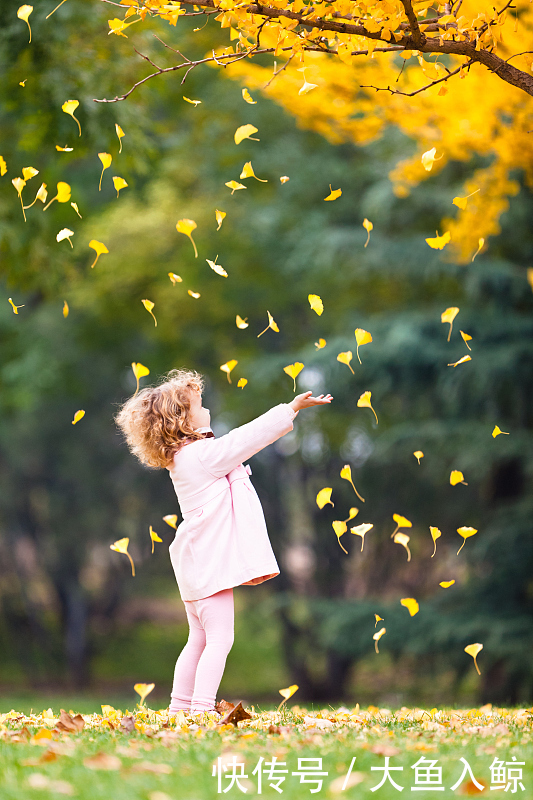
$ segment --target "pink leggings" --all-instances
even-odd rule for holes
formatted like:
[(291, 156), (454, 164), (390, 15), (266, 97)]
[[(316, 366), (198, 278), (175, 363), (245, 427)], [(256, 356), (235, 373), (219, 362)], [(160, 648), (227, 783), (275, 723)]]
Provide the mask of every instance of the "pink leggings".
[(179, 710), (189, 710), (193, 712), (214, 710), (216, 694), (222, 678), (227, 658), (234, 641), (234, 610), (233, 587), (195, 601), (184, 601), (189, 627), (188, 639), (176, 662), (169, 712), (173, 713)]

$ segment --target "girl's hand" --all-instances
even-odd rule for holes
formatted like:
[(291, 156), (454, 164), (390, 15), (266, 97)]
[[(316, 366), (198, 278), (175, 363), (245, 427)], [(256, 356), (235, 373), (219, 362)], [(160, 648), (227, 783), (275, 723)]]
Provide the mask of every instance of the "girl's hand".
[(297, 413), (301, 409), (317, 405), (322, 405), (327, 403), (331, 403), (332, 397), (329, 393), (325, 396), (322, 394), (317, 397), (313, 397), (311, 390), (295, 397), (289, 404)]

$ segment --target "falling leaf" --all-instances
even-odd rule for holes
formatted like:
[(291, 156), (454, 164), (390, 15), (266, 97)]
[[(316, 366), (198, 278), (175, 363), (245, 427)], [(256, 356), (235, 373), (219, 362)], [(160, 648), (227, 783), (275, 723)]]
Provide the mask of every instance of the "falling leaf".
[(56, 236), (57, 243), (65, 239), (67, 239), (73, 249), (73, 245), (70, 236), (74, 235), (74, 232), (68, 229), (69, 228), (65, 228), (61, 230), (60, 230)]
[(468, 345), (468, 341), (471, 340), (472, 340), (472, 336), (471, 336), (460, 330), (460, 333), (462, 337), (464, 342), (469, 350), (471, 350), (470, 346)]
[(436, 238), (426, 238), (425, 240), (432, 249), (437, 249), (442, 250), (446, 244), (450, 241), (451, 235), (449, 231), (440, 236), (436, 230)]
[(229, 384), (230, 382), (231, 384), (230, 374), (234, 367), (237, 365), (238, 361), (234, 359), (233, 359), (220, 366), (220, 370), (226, 372)]
[(456, 362), (454, 362), (447, 365), (455, 368), (457, 366), (461, 364), (471, 360), (471, 356), (467, 355), (465, 356), (464, 356)]
[(398, 514), (393, 514), (393, 521), (396, 522), (396, 527), (391, 535), (391, 539), (400, 528), (412, 528), (412, 522), (403, 516)]
[(142, 299), (142, 301), (141, 301), (146, 309), (151, 315), (154, 318), (155, 326), (157, 326), (157, 321), (153, 313), (152, 312), (152, 308), (153, 310), (155, 304), (151, 301), (147, 299)]
[(66, 146), (66, 145), (63, 147), (56, 145), (56, 150), (62, 152), (72, 152), (74, 148), (70, 147)]
[(464, 539), (463, 543), (457, 552), (457, 556), (460, 551), (464, 546), (466, 539), (474, 535), (479, 531), (471, 527), (462, 527), (456, 530)]
[(408, 535), (401, 532), (397, 532), (394, 536), (393, 542), (400, 544), (405, 547), (408, 554), (407, 562), (411, 560), (411, 554), (408, 545), (410, 538)]
[(202, 102), (201, 100), (193, 100), (183, 96), (183, 99), (187, 102), (196, 106)]
[(350, 532), (355, 535), (359, 535), (362, 539), (361, 546), (361, 552), (363, 551), (364, 539), (365, 534), (374, 527), (372, 523), (363, 523), (355, 527), (350, 528)]
[(45, 18), (46, 19), (47, 19), (60, 8), (60, 6), (67, 0), (61, 0), (61, 1), (53, 10), (53, 11), (48, 14)]
[(455, 318), (459, 312), (459, 308), (455, 307), (450, 307), (445, 310), (441, 315), (441, 323), (449, 323), (450, 327), (447, 340), (449, 343), (453, 326), (453, 322)]
[(267, 311), (268, 316), (269, 320), (269, 323), (265, 329), (259, 334), (258, 333), (257, 338), (263, 334), (268, 328), (272, 328), (275, 332), (279, 332), (279, 328), (268, 310)]
[(314, 343), (317, 349), (317, 350), (321, 349), (326, 346), (326, 340), (322, 338), (319, 338), (319, 341)]
[(472, 257), (471, 262), (472, 262), (479, 253), (483, 247), (485, 242), (484, 238), (480, 237), (478, 241), (478, 248)]
[(31, 27), (29, 23), (29, 17), (33, 10), (33, 6), (29, 5), (24, 5), (19, 7), (17, 11), (17, 17), (22, 20), (26, 22), (28, 26), (30, 34), (29, 43), (31, 43)]
[(348, 556), (348, 551), (345, 549), (340, 541), (340, 537), (345, 533), (347, 529), (347, 524), (343, 521), (336, 520), (332, 522), (332, 526), (336, 535), (337, 535), (339, 545)]
[(449, 581), (443, 581), (439, 583), (440, 586), (444, 588), (448, 588), (455, 583), (455, 580), (453, 579)]
[(64, 301), (63, 310), (63, 315), (65, 319), (68, 316), (69, 312), (69, 307), (66, 301)]
[(353, 355), (352, 351), (346, 351), (338, 354), (337, 359), (339, 362), (343, 363), (348, 366), (353, 374), (355, 374), (352, 367), (350, 363), (352, 359)]
[(375, 627), (377, 626), (377, 622), (380, 621), (381, 621), (385, 618), (383, 618), (378, 614), (375, 613), (374, 615), (375, 617)]
[(255, 104), (258, 102), (254, 100), (253, 100), (251, 96), (246, 88), (242, 88), (242, 96), (245, 101), (250, 104)]
[(194, 248), (195, 256), (197, 258), (198, 254), (195, 243), (192, 237), (192, 231), (196, 229), (197, 225), (195, 221), (190, 219), (182, 219), (177, 222), (176, 227), (177, 231), (187, 236), (191, 241)]
[(215, 211), (216, 216), (216, 220), (218, 224), (217, 231), (220, 230), (223, 221), (226, 216), (226, 212), (220, 211), (217, 208)]
[(439, 159), (435, 158), (436, 153), (436, 149), (435, 147), (430, 150), (422, 154), (421, 159), (423, 165), (426, 171), (431, 171), (433, 164), (435, 160), (440, 160), (441, 156), (440, 155)]
[(283, 184), (290, 180), (289, 176), (281, 176), (280, 178), (280, 182)]
[(236, 326), (240, 329), (244, 329), (248, 327), (249, 325), (250, 324), (245, 321), (249, 318), (246, 318), (242, 319), (237, 313), (236, 318)]
[(378, 418), (376, 413), (371, 404), (371, 392), (366, 390), (360, 397), (357, 403), (357, 407), (366, 407), (370, 408), (373, 412), (376, 418), (376, 422), (378, 425)]
[(435, 556), (436, 550), (436, 540), (442, 536), (442, 534), (439, 528), (434, 526), (430, 526), (430, 532), (434, 545), (434, 550), (431, 557)]
[(401, 605), (407, 608), (411, 616), (414, 616), (419, 610), (419, 605), (415, 598), (402, 598), (400, 601)]
[(239, 177), (243, 179), (250, 177), (254, 177), (257, 180), (261, 182), (268, 182), (268, 179), (259, 179), (255, 174), (250, 161), (246, 162), (241, 173)]
[(21, 194), (24, 187), (25, 187), (26, 183), (22, 178), (18, 177), (11, 180), (17, 192), (21, 203), (21, 205), (25, 222), (27, 221), (26, 218)]
[(188, 294), (196, 299), (200, 298), (201, 294), (197, 292), (195, 292), (189, 289), (188, 292)]
[(322, 489), (318, 493), (316, 497), (316, 502), (319, 508), (322, 509), (329, 502), (334, 508), (334, 504), (331, 499), (332, 488), (327, 487)]
[(177, 515), (173, 514), (174, 515), (165, 515), (162, 519), (171, 527), (175, 529), (177, 528)]
[(479, 675), (481, 674), (477, 664), (476, 658), (479, 653), (483, 648), (483, 644), (478, 643), (474, 643), (465, 647), (464, 650), (465, 652), (473, 657), (476, 669)]
[(146, 697), (155, 687), (155, 683), (148, 684), (140, 683), (136, 683), (134, 687), (135, 692), (139, 694), (141, 698), (140, 705), (143, 705), (144, 701)]
[[(297, 685), (292, 685), (286, 689), (282, 689), (278, 690), (284, 699), (283, 703), (284, 702), (294, 695), (294, 693), (298, 690), (299, 686)], [(279, 706), (278, 709), (279, 711)]]
[(5, 160), (1, 155), (0, 158), (0, 176), (3, 176), (7, 171), (7, 165)]
[(507, 435), (511, 435), (507, 432), (502, 431), (496, 424), (492, 432), (492, 437), (495, 438), (499, 435), (502, 434)]
[(121, 177), (117, 176), (112, 177), (114, 185), (116, 192), (117, 190), (117, 199), (119, 196), (119, 191), (124, 188), (128, 186), (127, 182)]
[(359, 509), (355, 507), (350, 508), (350, 512), (349, 517), (343, 522), (347, 522), (354, 518), (358, 515), (359, 511)]
[(27, 206), (24, 206), (25, 210), (31, 208), (38, 199), (44, 204), (46, 201), (47, 195), (46, 184), (42, 183), (39, 189), (36, 194), (36, 196), (33, 202)]
[(137, 386), (135, 394), (136, 394), (139, 388), (139, 378), (146, 376), (150, 373), (149, 369), (140, 363), (132, 362), (131, 366), (135, 377), (137, 382)]
[(95, 261), (91, 265), (92, 269), (96, 264), (100, 255), (109, 253), (109, 249), (104, 244), (94, 239), (89, 242), (89, 246), (96, 251), (96, 257)]
[(100, 178), (99, 187), (99, 192), (101, 189), (101, 184), (104, 171), (111, 165), (112, 160), (112, 156), (108, 153), (98, 153), (98, 156), (101, 161), (103, 166)]
[(79, 211), (77, 204), (75, 202), (71, 202), (70, 204), (71, 206), (75, 211), (79, 217), (80, 218), (82, 218), (82, 216)]
[(367, 239), (364, 245), (365, 249), (366, 248), (369, 242), (370, 234), (371, 230), (373, 230), (373, 223), (371, 222), (366, 218), (365, 217), (362, 224), (365, 229), (367, 232)]
[(30, 179), (34, 176), (38, 174), (39, 171), (34, 168), (30, 166), (31, 167), (24, 167), (22, 170), (23, 177), (24, 181), (28, 181)]
[(115, 127), (117, 136), (119, 140), (119, 146), (120, 144), (119, 151), (117, 152), (121, 153), (122, 149), (122, 138), (126, 135), (121, 127), (121, 126), (116, 123), (115, 122)]
[(16, 306), (13, 301), (12, 298), (8, 298), (8, 300), (12, 307), (14, 313), (18, 315), (18, 308), (23, 307), (24, 307), (24, 304)]
[(74, 425), (81, 419), (82, 419), (85, 414), (85, 410), (78, 410), (75, 414), (74, 418), (71, 424)]
[(424, 457), (424, 453), (420, 450), (418, 450), (413, 453), (413, 454), (417, 459), (419, 466), (420, 464), (420, 459)]
[(361, 501), (365, 503), (365, 501), (358, 492), (353, 482), (351, 474), (351, 466), (347, 464), (348, 465), (344, 465), (340, 472), (340, 477), (349, 481), (351, 484), (356, 494)]
[(129, 542), (129, 537), (125, 537), (111, 544), (109, 548), (120, 553), (127, 555), (130, 561), (132, 569), (132, 576), (135, 576), (135, 572), (134, 563), (130, 555), (127, 550)]
[(110, 28), (108, 35), (113, 34), (124, 37), (124, 38), (128, 38), (123, 32), (125, 29), (136, 22), (140, 21), (140, 18), (129, 23), (125, 22), (125, 19), (114, 18), (113, 20), (108, 20), (108, 24)]
[[(529, 284), (532, 290), (533, 290), (533, 268), (529, 267), (526, 271), (526, 277)], [(5, 173), (0, 173), (0, 174), (4, 174)]]
[(452, 203), (462, 210), (466, 210), (467, 202), (468, 198), (472, 196), (481, 190), (479, 188), (470, 194), (464, 197), (453, 197)]
[(237, 145), (245, 139), (249, 138), (255, 141), (260, 141), (251, 136), (252, 133), (258, 132), (257, 128), (250, 124), (245, 124), (237, 129), (234, 135), (234, 140)]
[(79, 136), (81, 136), (81, 126), (78, 119), (75, 117), (74, 112), (79, 106), (79, 100), (67, 100), (62, 105), (62, 110), (67, 114), (71, 116), (77, 122), (79, 130)]
[(319, 317), (323, 312), (323, 303), (319, 295), (313, 294), (308, 294), (308, 300), (310, 304), (311, 309), (315, 311)]
[(24, 88), (25, 88), (25, 84), (27, 80), (28, 79), (24, 79), (24, 80), (19, 82), (19, 85), (23, 87)]
[(225, 185), (232, 189), (231, 195), (232, 194), (233, 196), (234, 191), (242, 189), (246, 189), (247, 187), (242, 184), (241, 184), (234, 180), (225, 183)]
[(61, 181), (57, 183), (57, 193), (55, 197), (53, 197), (43, 209), (44, 212), (55, 200), (61, 203), (69, 202), (71, 198), (71, 188), (69, 184)]
[(362, 363), (359, 354), (359, 347), (365, 344), (373, 342), (372, 336), (369, 332), (358, 327), (355, 331), (355, 336), (357, 344), (357, 349), (356, 353), (360, 364)]
[(158, 535), (155, 531), (153, 531), (151, 524), (149, 527), (149, 531), (151, 539), (152, 545), (152, 555), (154, 552), (154, 543), (157, 542), (161, 542), (163, 541)]
[(172, 272), (169, 272), (168, 275), (170, 279), (174, 286), (177, 282), (183, 282), (183, 279), (178, 275)]
[(380, 630), (373, 635), (373, 639), (375, 640), (375, 649), (376, 653), (379, 653), (378, 644), (378, 642), (382, 636), (386, 633), (386, 628), (382, 627)]
[(317, 88), (318, 85), (314, 84), (308, 82), (306, 78), (304, 76), (304, 82), (298, 93), (299, 95), (304, 94), (305, 94), (314, 88)]
[(336, 190), (332, 190), (331, 184), (329, 184), (330, 191), (330, 195), (323, 199), (326, 201), (333, 201), (342, 195), (342, 191), (340, 188)]
[(228, 277), (228, 273), (224, 270), (222, 266), (216, 263), (216, 259), (218, 258), (218, 253), (217, 255), (214, 262), (208, 259), (206, 259), (207, 262), (214, 271), (218, 274), (225, 277)]
[(295, 362), (295, 363), (287, 366), (283, 368), (284, 372), (289, 375), (293, 379), (294, 385), (294, 393), (296, 389), (295, 379), (302, 370), (304, 368), (304, 364), (300, 362)]
[(244, 388), (244, 387), (248, 382), (249, 381), (245, 378), (243, 378), (241, 377), (238, 382), (237, 385), (238, 388)]
[(453, 487), (459, 483), (463, 483), (465, 485), (469, 485), (464, 481), (464, 476), (462, 472), (458, 470), (453, 470), (450, 475), (450, 483)]

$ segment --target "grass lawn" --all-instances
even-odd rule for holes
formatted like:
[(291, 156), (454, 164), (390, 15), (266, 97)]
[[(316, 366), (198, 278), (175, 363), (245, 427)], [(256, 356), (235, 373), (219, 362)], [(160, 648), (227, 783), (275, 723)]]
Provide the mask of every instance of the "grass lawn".
[[(485, 794), (492, 796), (491, 786), (530, 800), (533, 796), (533, 760), (532, 755), (533, 709), (483, 707), (471, 709), (376, 708), (342, 707), (308, 709), (288, 703), (278, 712), (274, 707), (245, 706), (252, 718), (221, 726), (216, 711), (193, 718), (183, 713), (169, 720), (166, 709), (141, 708), (135, 704), (87, 709), (88, 701), (44, 704), (35, 699), (31, 716), (27, 707), (19, 709), (6, 698), (0, 702), (0, 800), (50, 800), (69, 796), (85, 800), (202, 800), (221, 794), (233, 796), (264, 794), (289, 798), (318, 797), (380, 798), (387, 800), (403, 793), (386, 778), (381, 788), (371, 791), (382, 781), (386, 764), (393, 768), (388, 775), (409, 794), (418, 785), (426, 797), (434, 797), (437, 785), (444, 787), (436, 796), (441, 798)], [(460, 781), (465, 765), (464, 758), (482, 789), (477, 789), (468, 771)], [(60, 722), (60, 707), (77, 719)], [(491, 767), (495, 758), (501, 762), (499, 775)], [(269, 775), (274, 758), (279, 770)], [(262, 771), (260, 793), (258, 764)], [(515, 783), (516, 769), (523, 773)]]

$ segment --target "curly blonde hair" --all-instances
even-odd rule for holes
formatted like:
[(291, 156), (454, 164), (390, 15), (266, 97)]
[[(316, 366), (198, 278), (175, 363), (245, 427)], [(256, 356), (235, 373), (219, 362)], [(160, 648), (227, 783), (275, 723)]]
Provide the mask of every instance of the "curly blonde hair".
[(130, 450), (142, 464), (150, 468), (166, 468), (171, 466), (174, 454), (182, 447), (186, 439), (194, 441), (205, 438), (205, 433), (194, 432), (191, 422), (191, 390), (198, 390), (203, 393), (205, 385), (205, 378), (195, 370), (173, 369), (161, 378), (157, 386), (145, 387), (123, 403), (113, 419), (122, 432)]

